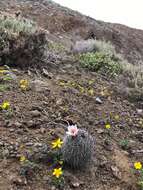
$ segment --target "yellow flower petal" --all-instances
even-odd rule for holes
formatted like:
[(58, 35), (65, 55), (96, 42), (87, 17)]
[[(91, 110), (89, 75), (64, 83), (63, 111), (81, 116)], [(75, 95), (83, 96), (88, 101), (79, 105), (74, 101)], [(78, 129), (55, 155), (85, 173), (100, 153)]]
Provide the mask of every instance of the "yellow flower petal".
[(89, 80), (88, 83), (90, 85), (94, 83), (94, 80)]
[(63, 163), (63, 161), (59, 161), (59, 164), (62, 165)]
[(20, 85), (23, 85), (28, 86), (29, 82), (27, 81), (29, 80), (24, 79), (20, 80)]
[(111, 125), (110, 124), (106, 124), (105, 127), (106, 129), (110, 129), (111, 127)]
[(119, 115), (115, 115), (114, 119), (115, 117), (115, 120), (119, 120)]
[(138, 170), (142, 169), (142, 165), (141, 162), (136, 162), (134, 163), (134, 167), (137, 171)]
[(60, 82), (59, 83), (60, 86), (65, 86), (66, 83), (62, 81)]
[(27, 90), (27, 86), (23, 85), (20, 85), (20, 88), (23, 90)]
[(62, 174), (63, 173), (62, 168), (55, 168), (53, 172), (53, 175), (57, 178), (59, 178)]
[(63, 142), (60, 138), (52, 142), (52, 148), (61, 148), (61, 147), (63, 143)]
[(89, 95), (93, 96), (94, 94), (94, 89), (89, 89), (88, 91)]
[(26, 161), (26, 157), (25, 156), (21, 156), (20, 158), (20, 162), (22, 162)]
[(0, 70), (0, 74), (4, 74), (10, 71), (6, 70)]
[(10, 107), (10, 103), (8, 101), (4, 101), (1, 106), (2, 109), (4, 110), (8, 110)]
[(83, 87), (80, 85), (78, 85), (78, 87), (81, 93), (84, 93), (84, 87)]
[(28, 80), (24, 79), (22, 80), (20, 80), (20, 88), (23, 90), (27, 90), (29, 86), (29, 84)]

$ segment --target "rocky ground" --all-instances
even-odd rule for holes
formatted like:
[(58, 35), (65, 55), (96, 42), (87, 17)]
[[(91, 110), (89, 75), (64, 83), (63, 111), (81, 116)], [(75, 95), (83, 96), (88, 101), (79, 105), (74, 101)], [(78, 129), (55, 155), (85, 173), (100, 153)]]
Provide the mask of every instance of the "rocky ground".
[[(67, 126), (67, 122), (71, 123), (76, 123), (80, 128), (84, 128), (95, 137), (96, 142), (94, 160), (90, 167), (84, 171), (67, 171), (65, 168), (65, 177), (66, 183), (64, 189), (70, 189), (74, 188), (81, 189), (99, 190), (110, 189), (138, 189), (136, 186), (136, 176), (132, 173), (133, 163), (138, 160), (142, 161), (142, 151), (138, 153), (138, 150), (142, 150), (142, 131), (143, 123), (142, 116), (135, 107), (112, 91), (113, 85), (95, 73), (88, 73), (74, 65), (66, 66), (61, 65), (60, 70), (51, 72), (44, 76), (42, 73), (36, 74), (29, 72), (18, 70), (13, 71), (15, 79), (8, 84), (9, 89), (1, 94), (1, 101), (8, 100), (11, 105), (11, 113), (8, 114), (4, 112), (0, 112), (1, 124), (0, 150), (1, 160), (0, 167), (1, 185), (0, 189), (4, 190), (13, 189), (54, 189), (48, 184), (52, 175), (52, 169), (49, 161), (44, 156), (52, 141), (58, 137), (63, 138)], [(38, 165), (35, 173), (30, 174), (30, 176), (20, 175), (22, 168), (21, 162), (19, 160), (23, 155), (29, 158), (33, 163)], [(24, 92), (19, 88), (19, 79), (27, 79), (31, 84), (30, 89)], [(111, 129), (106, 129), (105, 126), (107, 123), (111, 125)], [(102, 103), (97, 102), (97, 96), (101, 99)]]
[[(85, 169), (73, 171), (63, 167), (64, 175), (63, 173), (65, 183), (62, 189), (69, 190), (73, 189), (86, 190), (138, 190), (139, 186), (137, 185), (139, 176), (133, 170), (133, 164), (138, 161), (142, 162), (142, 152), (143, 140), (142, 136), (143, 130), (143, 112), (115, 91), (116, 82), (100, 75), (94, 72), (90, 72), (81, 68), (79, 64), (72, 59), (69, 54), (69, 47), (72, 42), (68, 33), (60, 33), (53, 35), (47, 31), (47, 35), (50, 40), (63, 43), (67, 49), (54, 59), (56, 61), (49, 62), (42, 68), (33, 68), (33, 65), (25, 68), (13, 67), (5, 68), (10, 75), (11, 79), (5, 79), (6, 75), (0, 75), (0, 84), (5, 88), (0, 90), (0, 99), (1, 103), (6, 100), (10, 102), (10, 109), (7, 111), (1, 111), (0, 116), (0, 190), (56, 190), (57, 188), (51, 183), (53, 167), (53, 163), (50, 159), (51, 142), (59, 137), (62, 139), (67, 129), (68, 124), (77, 124), (79, 128), (84, 128), (95, 138), (95, 152), (93, 158), (93, 162)], [(5, 1), (1, 1), (1, 8), (9, 10), (12, 12), (20, 10), (31, 11), (40, 4), (31, 5), (28, 10), (23, 8), (27, 4), (20, 5), (10, 1), (7, 5)], [(26, 79), (29, 83), (29, 89), (23, 91), (19, 85), (21, 79)], [(26, 165), (20, 160), (23, 156), (30, 162)], [(110, 124), (111, 128), (106, 130), (106, 124)], [(32, 11), (32, 17), (37, 14)], [(23, 11), (23, 14), (28, 15), (28, 13)], [(35, 17), (40, 19), (43, 17)]]

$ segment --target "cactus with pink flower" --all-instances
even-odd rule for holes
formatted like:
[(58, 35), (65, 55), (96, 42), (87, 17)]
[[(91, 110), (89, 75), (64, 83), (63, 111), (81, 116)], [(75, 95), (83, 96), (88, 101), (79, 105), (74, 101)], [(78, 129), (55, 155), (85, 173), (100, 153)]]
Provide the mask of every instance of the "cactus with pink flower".
[(70, 125), (72, 126), (68, 126), (68, 130), (66, 133), (66, 135), (63, 141), (63, 144), (61, 150), (63, 159), (65, 164), (74, 169), (85, 167), (86, 164), (90, 161), (92, 157), (93, 151), (94, 142), (92, 136), (88, 134), (88, 132), (84, 130), (80, 129), (78, 129), (76, 125)]

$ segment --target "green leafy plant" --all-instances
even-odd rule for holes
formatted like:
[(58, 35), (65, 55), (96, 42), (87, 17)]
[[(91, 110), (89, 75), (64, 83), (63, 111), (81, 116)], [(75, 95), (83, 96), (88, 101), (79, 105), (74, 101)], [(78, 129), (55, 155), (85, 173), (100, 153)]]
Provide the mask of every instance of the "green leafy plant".
[(55, 42), (49, 42), (48, 44), (48, 48), (51, 50), (53, 50), (57, 52), (65, 52), (66, 50), (66, 49), (63, 44)]
[[(35, 23), (30, 20), (26, 19), (19, 18), (7, 17), (1, 17), (0, 20), (0, 30), (7, 31), (9, 33), (18, 33), (22, 32), (27, 33), (34, 33), (36, 30), (37, 29)], [(3, 42), (2, 40), (1, 43)]]
[(119, 75), (122, 71), (122, 68), (120, 62), (118, 58), (111, 54), (106, 54), (102, 52), (97, 52), (93, 53), (89, 53), (81, 54), (79, 56), (79, 60), (81, 64), (81, 66), (90, 69), (88, 70), (99, 72), (103, 74), (105, 73), (111, 76), (115, 76)]
[(127, 150), (129, 147), (129, 141), (126, 139), (120, 141), (120, 145), (123, 149)]
[(57, 168), (54, 169), (52, 174), (53, 174), (52, 180), (52, 184), (59, 189), (63, 189), (65, 181), (64, 182), (63, 171), (61, 167)]
[(20, 171), (20, 175), (27, 177), (27, 178), (30, 177), (34, 176), (36, 171), (39, 170), (40, 170), (40, 169), (39, 165), (31, 161), (26, 159), (25, 156), (23, 156), (20, 158), (21, 166)]
[(3, 91), (9, 90), (10, 87), (8, 85), (4, 84), (0, 84), (0, 92), (5, 92)]
[(135, 162), (134, 164), (134, 168), (133, 171), (135, 175), (136, 173), (139, 177), (138, 178), (138, 182), (137, 183), (141, 190), (143, 190), (143, 170), (141, 162)]

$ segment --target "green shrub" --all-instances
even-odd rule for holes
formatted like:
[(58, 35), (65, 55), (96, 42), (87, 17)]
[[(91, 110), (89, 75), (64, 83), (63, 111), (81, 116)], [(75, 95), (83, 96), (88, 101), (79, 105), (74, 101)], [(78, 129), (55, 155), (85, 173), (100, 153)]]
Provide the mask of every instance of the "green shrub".
[(143, 88), (143, 64), (134, 65), (127, 62), (127, 64), (126, 62), (123, 66), (124, 72), (127, 78), (128, 75), (128, 82), (127, 80), (129, 87), (138, 88)]
[(107, 75), (115, 76), (121, 73), (122, 72), (122, 68), (120, 62), (118, 58), (111, 54), (106, 54), (102, 52), (97, 52), (93, 53), (89, 53), (81, 54), (80, 53), (79, 60), (82, 66), (89, 69), (89, 70), (99, 72), (103, 74), (104, 73), (109, 74)]
[(66, 49), (63, 44), (55, 42), (49, 42), (48, 44), (48, 48), (51, 50), (53, 50), (57, 52), (65, 52), (66, 50)]
[(31, 20), (19, 18), (7, 17), (1, 17), (0, 20), (0, 30), (7, 31), (5, 32), (12, 33), (18, 33), (22, 32), (27, 33), (34, 33), (36, 30), (37, 29), (35, 23), (34, 24)]
[(118, 87), (118, 91), (124, 94), (130, 101), (135, 102), (143, 101), (143, 64), (134, 65), (130, 63), (126, 62), (124, 62), (123, 67), (123, 72), (121, 76), (120, 76), (118, 81), (119, 83)]
[(76, 41), (75, 44), (72, 45), (71, 50), (74, 53), (85, 53), (99, 51), (97, 52), (102, 52), (106, 54), (116, 54), (115, 47), (109, 42), (93, 39), (87, 39), (89, 40), (84, 40)]

